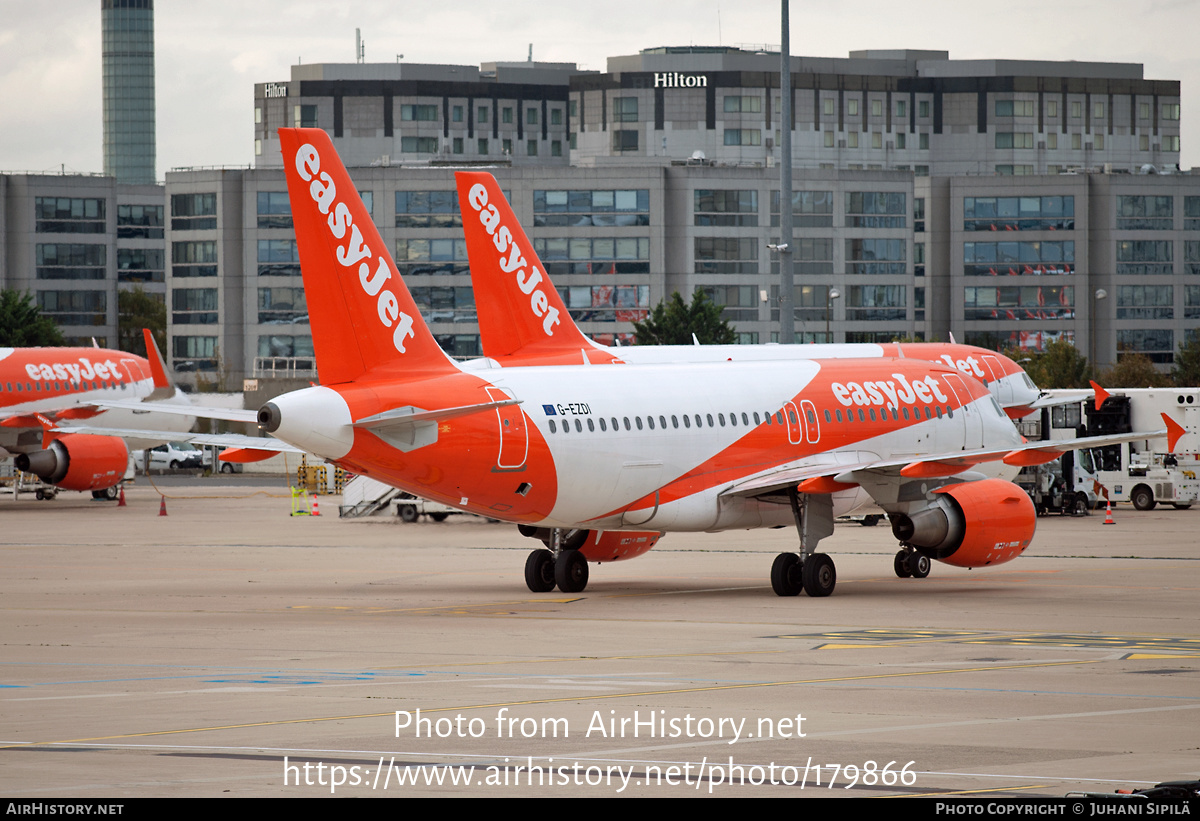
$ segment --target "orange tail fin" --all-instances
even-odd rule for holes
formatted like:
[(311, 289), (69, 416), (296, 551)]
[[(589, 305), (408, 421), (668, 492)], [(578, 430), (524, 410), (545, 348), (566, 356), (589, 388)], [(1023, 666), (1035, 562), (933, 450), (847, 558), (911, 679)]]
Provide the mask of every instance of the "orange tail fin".
[(497, 360), (536, 360), (543, 363), (559, 360), (581, 364), (585, 358), (589, 361), (608, 362), (615, 358), (584, 336), (572, 319), (494, 177), (486, 172), (457, 172), (456, 180), (484, 355)]
[(402, 369), (406, 374), (457, 369), (435, 341), (398, 272), (387, 249), (325, 130), (317, 129), (279, 129), (280, 138), (318, 368), (322, 383), (328, 385), (351, 381), (376, 369)]

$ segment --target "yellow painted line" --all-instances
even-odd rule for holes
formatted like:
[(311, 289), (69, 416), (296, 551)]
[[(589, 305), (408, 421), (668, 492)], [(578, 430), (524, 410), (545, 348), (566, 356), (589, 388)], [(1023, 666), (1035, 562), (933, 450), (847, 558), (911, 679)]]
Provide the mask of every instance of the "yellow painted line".
[[(751, 689), (874, 680), (975, 672), (992, 672), (1007, 670), (1060, 667), (1100, 663), (1099, 659), (1074, 661), (1018, 664), (988, 667), (940, 669), (825, 678), (708, 686), (619, 693), (534, 699), (463, 706), (422, 709), (425, 713), (474, 710), (561, 703), (584, 703), (594, 701)], [(166, 730), (54, 741), (30, 742), (0, 745), (0, 749), (9, 749), (78, 743), (91, 743), (101, 741), (271, 726), (280, 726), (394, 716), (395, 710), (385, 712), (296, 719), (289, 719), (171, 730)]]
[(1172, 659), (1200, 658), (1200, 654), (1162, 654), (1140, 653), (1133, 653), (1125, 656), (1124, 658), (1132, 660), (1149, 660)]

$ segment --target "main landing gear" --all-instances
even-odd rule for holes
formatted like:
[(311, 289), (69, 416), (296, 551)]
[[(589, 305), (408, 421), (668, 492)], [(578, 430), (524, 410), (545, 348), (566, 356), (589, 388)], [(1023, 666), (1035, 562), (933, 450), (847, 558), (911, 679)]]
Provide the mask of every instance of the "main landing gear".
[(931, 559), (911, 548), (904, 548), (897, 553), (894, 560), (894, 571), (899, 578), (924, 578), (928, 576), (931, 568)]
[(833, 592), (836, 582), (836, 570), (833, 560), (826, 554), (814, 552), (819, 540), (833, 534), (832, 498), (828, 495), (807, 495), (802, 498), (793, 487), (789, 492), (790, 501), (801, 543), (800, 553), (780, 553), (773, 563), (771, 574), (772, 590), (779, 596), (797, 596), (802, 589), (809, 597), (826, 597)]
[(525, 580), (530, 591), (537, 593), (550, 592), (556, 588), (565, 593), (579, 593), (585, 589), (589, 579), (589, 569), (586, 557), (578, 549), (586, 540), (588, 531), (554, 529), (542, 534), (531, 528), (528, 533), (522, 526), (523, 535), (540, 537), (547, 548), (533, 550), (527, 558), (525, 569)]

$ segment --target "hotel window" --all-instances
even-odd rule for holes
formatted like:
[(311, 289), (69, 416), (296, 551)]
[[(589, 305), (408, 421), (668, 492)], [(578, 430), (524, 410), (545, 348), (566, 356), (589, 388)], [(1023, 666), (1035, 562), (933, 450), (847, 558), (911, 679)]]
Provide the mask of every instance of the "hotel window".
[(762, 105), (761, 97), (757, 96), (731, 96), (724, 97), (724, 113), (760, 113)]
[(694, 272), (698, 274), (748, 274), (755, 275), (759, 273), (757, 238), (717, 237), (694, 237)]
[(638, 97), (616, 97), (613, 101), (613, 122), (638, 122)]
[(490, 111), (489, 107), (483, 106), (479, 106), (477, 109), (476, 123), (481, 125), (489, 123), (489, 117)]
[(845, 239), (845, 272), (849, 275), (871, 275), (904, 274), (906, 266), (906, 241), (901, 239)]
[(755, 146), (761, 144), (761, 130), (757, 129), (725, 129), (724, 134), (724, 145), (729, 146)]
[(694, 224), (698, 226), (754, 227), (758, 225), (757, 190), (717, 190), (699, 189), (694, 191)]
[(201, 193), (199, 194), (176, 194), (171, 196), (172, 230), (197, 230), (212, 229), (217, 228), (216, 193)]
[(36, 278), (42, 280), (68, 279), (101, 280), (106, 279), (107, 246), (100, 244), (67, 244), (36, 244)]
[(463, 106), (452, 106), (452, 122), (462, 122), (464, 117), (464, 110)]
[(106, 200), (97, 198), (37, 197), (35, 201), (35, 231), (43, 233), (69, 233), (98, 234), (106, 232)]
[(847, 115), (850, 116), (857, 116), (859, 112), (859, 99), (850, 99), (846, 101)]
[(458, 206), (457, 192), (453, 190), (445, 191), (400, 191), (395, 193), (395, 228), (449, 228), (462, 226), (461, 212)]
[(562, 125), (562, 108), (552, 108), (550, 111), (550, 125)]
[(823, 115), (828, 116), (833, 116), (835, 113), (835, 101), (830, 98), (825, 98), (823, 101)]
[(1117, 196), (1117, 228), (1128, 230), (1173, 230), (1173, 196)]
[(1034, 133), (995, 132), (995, 148), (1000, 149), (1030, 149), (1034, 148)]
[(846, 194), (845, 203), (845, 226), (855, 228), (905, 228), (907, 223), (907, 195), (903, 192), (851, 192)]
[(639, 132), (632, 130), (614, 130), (612, 133), (612, 148), (613, 152), (638, 151), (638, 140)]
[(1119, 285), (1117, 291), (1117, 302), (1116, 319), (1173, 319), (1173, 288), (1169, 285)]
[(847, 134), (847, 148), (859, 148), (859, 134), (855, 131), (849, 131)]
[[(792, 198), (793, 223), (794, 227), (831, 227), (833, 223), (833, 216), (834, 199), (832, 191), (793, 191)], [(780, 192), (774, 189), (771, 193), (771, 227), (780, 226)]]
[(438, 107), (435, 105), (401, 105), (401, 121), (437, 121), (438, 117)]
[(162, 239), (164, 235), (164, 205), (118, 205), (117, 236), (122, 239), (133, 238)]
[(874, 117), (881, 117), (883, 113), (883, 109), (882, 108), (883, 104), (882, 100), (874, 99), (871, 102), (871, 115)]
[(172, 290), (172, 324), (218, 324), (218, 291), (215, 287), (210, 289), (176, 288)]
[(534, 227), (625, 226), (649, 226), (649, 189), (621, 190), (543, 190), (534, 190)]
[(899, 118), (905, 118), (907, 115), (907, 105), (905, 100), (898, 100), (896, 103), (896, 116)]
[(1180, 118), (1180, 104), (1163, 104), (1161, 107), (1162, 119), (1168, 121), (1178, 121)]
[(290, 201), (286, 191), (274, 192), (259, 191), (256, 196), (257, 204), (257, 228), (275, 228), (292, 229), (293, 223), (290, 207)]

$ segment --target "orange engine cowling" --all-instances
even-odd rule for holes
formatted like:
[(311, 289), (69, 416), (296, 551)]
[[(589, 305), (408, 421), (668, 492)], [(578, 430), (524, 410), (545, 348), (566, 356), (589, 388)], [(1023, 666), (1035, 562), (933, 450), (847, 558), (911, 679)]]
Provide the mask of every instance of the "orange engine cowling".
[(624, 531), (588, 531), (584, 544), (578, 549), (590, 562), (609, 562), (631, 559), (646, 553), (655, 545), (663, 533), (655, 531), (647, 532)]
[(929, 507), (910, 515), (893, 515), (893, 533), (900, 541), (910, 545), (923, 555), (955, 566), (973, 568), (1006, 562), (1020, 555), (1032, 541), (1036, 522), (1036, 511), (1027, 494), (1013, 483), (995, 478), (944, 486), (934, 492), (939, 496)]
[(117, 484), (125, 473), (128, 463), (128, 451), (123, 440), (117, 437), (80, 434), (67, 434), (55, 438), (45, 450), (19, 454), (14, 461), (19, 470), (35, 473), (42, 480), (63, 489), (81, 491), (106, 489)]

